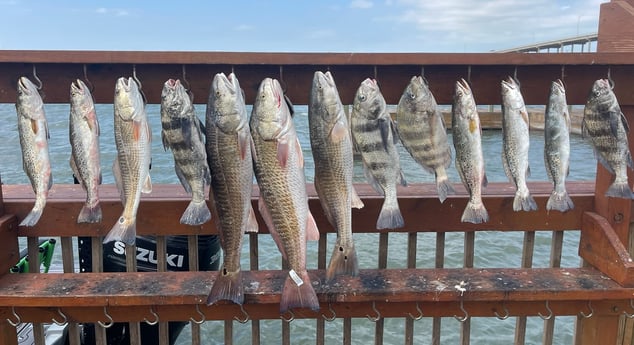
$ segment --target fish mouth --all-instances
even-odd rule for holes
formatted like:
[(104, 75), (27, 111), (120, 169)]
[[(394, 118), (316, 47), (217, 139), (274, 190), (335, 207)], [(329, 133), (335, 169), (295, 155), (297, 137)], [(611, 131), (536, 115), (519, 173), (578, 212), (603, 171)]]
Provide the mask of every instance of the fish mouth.
[(559, 80), (561, 79), (556, 79), (558, 80), (553, 81), (552, 86), (553, 84), (553, 88), (554, 88), (560, 92), (564, 92), (565, 91), (565, 87), (563, 81)]
[(71, 83), (71, 92), (73, 93), (84, 94), (84, 83), (79, 79), (77, 79)]
[(130, 77), (129, 78), (121, 77), (117, 80), (116, 87), (116, 88), (122, 90), (126, 92), (130, 92), (132, 88), (132, 84), (135, 84), (134, 80)]
[(324, 73), (320, 71), (316, 71), (315, 74), (316, 80), (318, 85), (333, 86), (334, 86), (334, 80), (332, 76), (328, 70), (326, 73)]
[(515, 89), (517, 88), (517, 84), (515, 80), (510, 76), (508, 76), (506, 80), (502, 80), (502, 82), (501, 83), (503, 88), (511, 89)]
[(30, 80), (26, 77), (20, 77), (18, 80), (18, 87), (20, 91), (26, 94), (30, 95), (35, 87)]
[(180, 80), (168, 79), (165, 84), (168, 87), (172, 89), (174, 89), (180, 84)]
[(233, 73), (230, 73), (228, 76), (221, 72), (215, 75), (212, 83), (214, 88), (217, 92), (221, 90), (225, 90), (230, 92), (233, 94), (237, 93), (237, 79)]
[(471, 92), (470, 86), (469, 85), (467, 81), (462, 78), (456, 82), (456, 87), (457, 91), (459, 91), (465, 94), (470, 94)]

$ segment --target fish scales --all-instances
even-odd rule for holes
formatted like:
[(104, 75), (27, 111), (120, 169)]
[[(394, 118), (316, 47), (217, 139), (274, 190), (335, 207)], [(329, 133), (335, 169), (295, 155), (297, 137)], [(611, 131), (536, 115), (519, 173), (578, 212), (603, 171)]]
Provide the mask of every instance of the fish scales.
[(171, 151), (174, 158), (176, 174), (185, 189), (192, 197), (190, 202), (180, 219), (180, 223), (195, 226), (202, 225), (211, 219), (211, 213), (206, 203), (205, 188), (210, 182), (210, 175), (201, 124), (197, 116), (191, 99), (185, 88), (179, 80), (169, 79), (164, 84), (160, 111), (162, 128), (161, 136), (164, 148)]
[(102, 221), (102, 213), (99, 201), (99, 194), (98, 187), (101, 183), (102, 179), (99, 144), (100, 128), (91, 93), (85, 84), (79, 79), (70, 85), (70, 102), (69, 136), (71, 147), (71, 159), (70, 164), (75, 176), (87, 194), (86, 201), (77, 218), (77, 223), (94, 223)]
[(351, 207), (361, 208), (363, 204), (355, 193), (352, 183), (353, 169), (353, 151), (350, 131), (347, 119), (334, 79), (329, 71), (325, 73), (316, 70), (313, 78), (308, 109), (308, 113), (310, 140), (315, 169), (315, 179), (314, 183), (323, 209), (329, 221), (337, 232), (337, 238), (326, 274), (328, 280), (338, 275), (358, 276), (358, 261), (352, 235), (352, 216)]
[(404, 221), (398, 203), (396, 186), (400, 181), (403, 185), (407, 185), (401, 173), (399, 157), (395, 143), (397, 139), (394, 127), (384, 99), (375, 80), (368, 78), (361, 83), (355, 95), (351, 117), (351, 129), (354, 143), (362, 158), (365, 176), (377, 192), (384, 196), (384, 202), (377, 221), (376, 229), (391, 229), (403, 227)]
[(206, 115), (206, 130), (207, 136), (206, 145), (211, 173), (210, 200), (214, 207), (216, 221), (219, 226), (224, 257), (223, 264), (207, 300), (208, 304), (224, 299), (231, 300), (235, 303), (242, 304), (244, 299), (240, 261), (244, 232), (255, 232), (259, 229), (251, 205), (251, 198), (253, 175), (251, 148), (251, 137), (244, 97), (238, 80), (232, 72), (227, 78), (222, 72), (214, 76), (210, 90)]
[(36, 225), (42, 215), (48, 196), (48, 192), (53, 184), (48, 147), (49, 131), (42, 99), (36, 86), (25, 76), (18, 79), (16, 108), (19, 138), (22, 154), (23, 168), (29, 179), (36, 197), (35, 204), (27, 216), (21, 221), (20, 226), (26, 226), (31, 227)]
[(627, 135), (629, 128), (625, 117), (621, 110), (616, 97), (608, 80), (600, 79), (594, 82), (584, 108), (584, 117), (582, 123), (582, 135), (592, 144), (598, 161), (611, 173), (616, 177), (605, 193), (608, 196), (633, 199), (634, 195), (628, 182), (627, 167), (633, 168), (633, 164), (629, 147)]
[(400, 139), (406, 149), (416, 162), (429, 172), (434, 173), (436, 181), (439, 199), (442, 203), (449, 193), (453, 195), (454, 191), (449, 181), (446, 169), (451, 165), (452, 155), (442, 114), (439, 110), (434, 97), (425, 80), (420, 76), (414, 76), (404, 91), (397, 106), (396, 119)]

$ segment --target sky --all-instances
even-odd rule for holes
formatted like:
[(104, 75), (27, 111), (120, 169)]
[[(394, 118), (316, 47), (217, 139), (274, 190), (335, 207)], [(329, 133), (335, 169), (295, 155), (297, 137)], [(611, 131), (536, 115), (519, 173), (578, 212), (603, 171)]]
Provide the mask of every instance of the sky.
[(469, 0), (299, 0), (269, 1), (243, 0), (199, 1), (146, 1), (122, 0), (100, 1), (0, 0), (0, 49), (37, 50), (139, 50), (162, 51), (240, 51), (267, 52), (485, 52), (597, 32), (600, 0), (495, 0), (491, 1)]

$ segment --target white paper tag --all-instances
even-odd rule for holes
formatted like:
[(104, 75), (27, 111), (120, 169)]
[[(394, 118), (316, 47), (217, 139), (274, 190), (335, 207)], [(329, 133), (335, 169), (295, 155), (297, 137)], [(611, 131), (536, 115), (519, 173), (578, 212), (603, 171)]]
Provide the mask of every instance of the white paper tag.
[(292, 269), (289, 271), (289, 275), (298, 287), (304, 284), (303, 280), (302, 280), (296, 272)]

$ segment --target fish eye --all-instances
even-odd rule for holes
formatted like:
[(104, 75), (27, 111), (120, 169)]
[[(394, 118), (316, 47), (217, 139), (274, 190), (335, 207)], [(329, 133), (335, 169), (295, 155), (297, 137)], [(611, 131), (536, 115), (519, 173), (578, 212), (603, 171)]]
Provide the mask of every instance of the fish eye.
[(360, 102), (361, 101), (365, 101), (366, 100), (366, 96), (363, 94), (362, 93), (359, 97)]
[(415, 99), (416, 97), (417, 96), (413, 93), (409, 93), (410, 100), (411, 99)]

